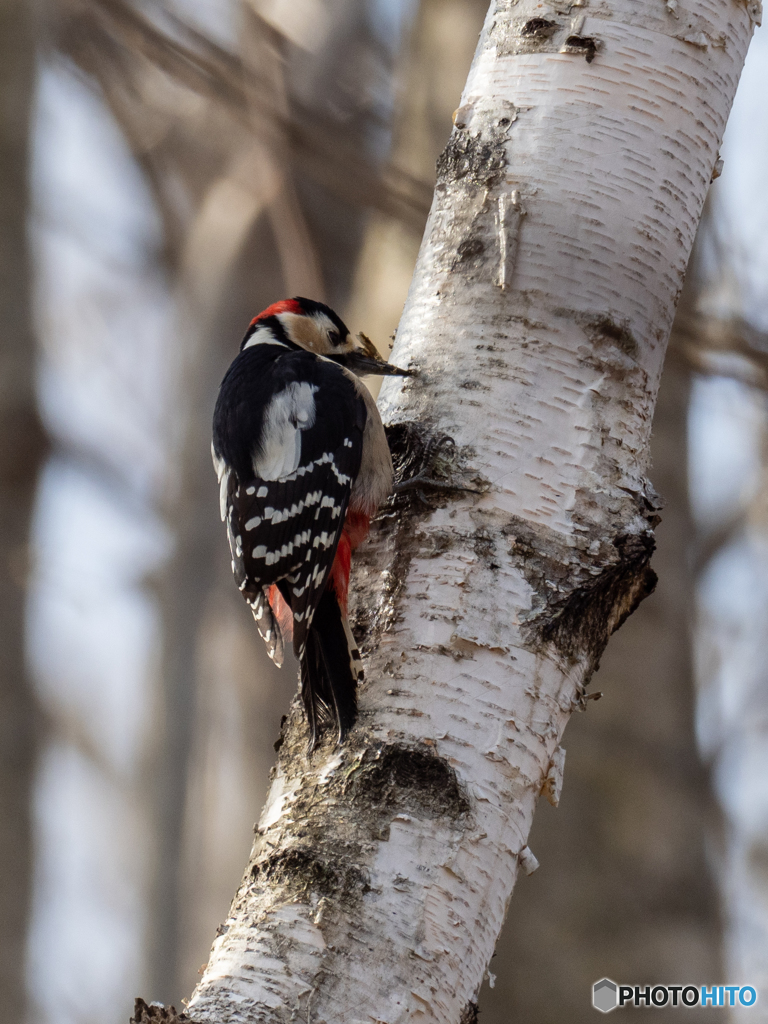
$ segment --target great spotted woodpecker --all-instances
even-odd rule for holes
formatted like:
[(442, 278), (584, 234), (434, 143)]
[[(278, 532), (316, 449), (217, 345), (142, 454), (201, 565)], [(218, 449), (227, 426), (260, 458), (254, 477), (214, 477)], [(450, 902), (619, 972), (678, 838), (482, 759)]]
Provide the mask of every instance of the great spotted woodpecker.
[(300, 690), (310, 729), (310, 749), (314, 748), (321, 723), (334, 722), (340, 743), (356, 719), (356, 685), (363, 677), (362, 663), (346, 616), (351, 553), (367, 536), (371, 517), (392, 489), (393, 469), (385, 432), (373, 398), (358, 376), (366, 374), (411, 374), (383, 361), (365, 336), (353, 340), (341, 319), (328, 306), (301, 297), (274, 303), (252, 320), (237, 356), (223, 379), (214, 411), (212, 454), (220, 485), (221, 516), (226, 522), (235, 580), (250, 607), (273, 662), (282, 665), (285, 640), (291, 638), (300, 669)]

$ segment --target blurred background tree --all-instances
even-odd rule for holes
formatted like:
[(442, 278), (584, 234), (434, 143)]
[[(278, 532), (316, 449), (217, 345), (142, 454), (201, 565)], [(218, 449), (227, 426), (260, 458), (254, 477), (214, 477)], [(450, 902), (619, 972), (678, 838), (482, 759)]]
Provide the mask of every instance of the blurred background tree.
[(25, 1003), (24, 962), (32, 883), (32, 835), (31, 818), (36, 730), (34, 700), (24, 653), (24, 592), (29, 566), (29, 531), (38, 473), (45, 455), (46, 443), (35, 400), (35, 350), (31, 312), (31, 271), (26, 232), (29, 213), (29, 135), (35, 71), (35, 40), (29, 8), (20, 0), (12, 0), (0, 8), (0, 222), (0, 412), (0, 865), (0, 997), (10, 1019), (23, 1019)]
[[(277, 298), (298, 293), (324, 299), (384, 348), (399, 319), (428, 208), (437, 156), (445, 144), (485, 12), (485, 0), (164, 0), (47, 0), (33, 25), (23, 5), (7, 4), (3, 24), (3, 310), (3, 595), (2, 891), (0, 996), (22, 1021), (22, 950), (27, 945), (28, 1019), (42, 1024), (127, 1019), (136, 993), (177, 1004), (191, 989), (241, 874), (263, 798), (279, 723), (296, 685), (292, 668), (274, 671), (231, 579), (209, 459), (209, 421), (217, 386), (251, 315)], [(766, 88), (765, 36), (758, 32), (732, 120), (723, 179), (715, 188), (672, 344), (655, 423), (655, 484), (667, 500), (655, 563), (661, 586), (610, 644), (594, 686), (606, 695), (566, 733), (566, 774), (560, 809), (541, 808), (530, 842), (543, 867), (518, 887), (480, 1005), (485, 1021), (587, 1019), (593, 980), (761, 982), (768, 963), (768, 804), (764, 664), (768, 603), (765, 581), (766, 291), (768, 192), (758, 164), (768, 128), (751, 107)], [(32, 793), (35, 711), (23, 665), (23, 634), (42, 728)], [(35, 823), (34, 879), (30, 882), (30, 815)], [(32, 530), (34, 561), (27, 582), (26, 537)], [(50, 452), (32, 400), (36, 387)], [(27, 220), (33, 261), (24, 258)]]

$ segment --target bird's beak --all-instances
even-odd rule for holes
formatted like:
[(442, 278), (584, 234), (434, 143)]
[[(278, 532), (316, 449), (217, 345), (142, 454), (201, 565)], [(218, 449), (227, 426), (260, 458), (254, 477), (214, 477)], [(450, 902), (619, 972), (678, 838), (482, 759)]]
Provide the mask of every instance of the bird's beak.
[(360, 347), (344, 354), (343, 363), (346, 367), (358, 375), (371, 375), (388, 376), (392, 375), (405, 376), (415, 376), (415, 371), (400, 368), (388, 362), (381, 357), (375, 346), (366, 335), (360, 333), (357, 337)]
[(343, 365), (358, 375), (378, 375), (383, 376), (395, 375), (411, 377), (415, 375), (415, 371), (398, 367), (382, 359), (368, 356), (360, 352), (354, 351), (343, 355)]

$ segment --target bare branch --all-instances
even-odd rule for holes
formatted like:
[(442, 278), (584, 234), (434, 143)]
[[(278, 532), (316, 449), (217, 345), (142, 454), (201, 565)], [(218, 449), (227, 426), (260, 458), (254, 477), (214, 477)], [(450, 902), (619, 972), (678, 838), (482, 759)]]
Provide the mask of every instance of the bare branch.
[[(279, 108), (270, 79), (258, 68), (245, 67), (241, 58), (211, 41), (176, 16), (162, 12), (170, 30), (164, 31), (125, 0), (85, 0), (81, 3), (59, 0), (55, 25), (56, 43), (82, 68), (104, 83), (106, 62), (110, 80), (123, 76), (123, 90), (138, 94), (134, 64), (125, 57), (138, 54), (177, 83), (220, 106), (243, 127), (271, 146), (284, 145), (290, 159), (332, 192), (362, 206), (374, 208), (418, 227), (423, 224), (432, 196), (428, 186), (396, 166), (379, 168), (358, 149), (351, 146), (346, 126), (324, 112), (292, 102), (290, 114)], [(274, 35), (271, 25), (264, 31)]]

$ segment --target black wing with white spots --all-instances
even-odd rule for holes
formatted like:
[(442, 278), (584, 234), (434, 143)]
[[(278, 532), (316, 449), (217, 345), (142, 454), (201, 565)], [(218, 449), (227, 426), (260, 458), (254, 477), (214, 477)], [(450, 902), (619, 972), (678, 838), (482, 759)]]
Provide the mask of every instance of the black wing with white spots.
[(214, 416), (214, 457), (222, 484), (222, 512), (226, 516), (235, 580), (251, 606), (271, 656), (279, 663), (282, 659), (282, 636), (266, 597), (266, 588), (275, 583), (294, 614), (294, 650), (300, 662), (304, 656), (308, 631), (330, 574), (353, 483), (360, 467), (366, 410), (353, 382), (336, 363), (280, 344), (259, 344), (240, 353), (223, 380)]

